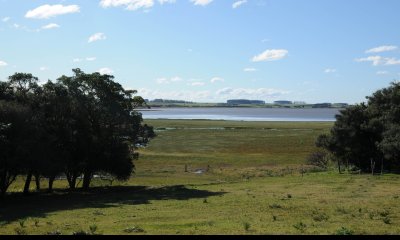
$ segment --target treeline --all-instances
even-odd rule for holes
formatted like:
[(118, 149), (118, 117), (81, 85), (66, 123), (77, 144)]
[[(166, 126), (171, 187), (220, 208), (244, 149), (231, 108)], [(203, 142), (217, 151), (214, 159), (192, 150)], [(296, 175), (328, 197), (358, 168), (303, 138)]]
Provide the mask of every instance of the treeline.
[(232, 100), (227, 100), (227, 104), (230, 105), (248, 104), (260, 105), (264, 105), (265, 103), (265, 101), (259, 100), (255, 100), (239, 99), (230, 99)]
[(170, 103), (175, 104), (179, 103), (184, 104), (192, 104), (193, 102), (181, 100), (177, 100), (163, 99), (155, 99), (153, 100), (146, 100), (146, 102), (153, 103)]
[(73, 76), (62, 76), (54, 83), (50, 81), (40, 86), (36, 77), (26, 73), (16, 73), (8, 78), (7, 82), (0, 82), (0, 191), (3, 196), (11, 184), (21, 175), (25, 177), (24, 193), (28, 193), (32, 179), (35, 177), (37, 188), (40, 188), (40, 177), (48, 178), (48, 190), (52, 191), (53, 183), (57, 176), (65, 175), (71, 190), (76, 188), (78, 178), (83, 178), (82, 185), (86, 190), (89, 186), (94, 174), (104, 174), (119, 180), (127, 180), (134, 170), (133, 160), (139, 156), (135, 151), (135, 144), (144, 144), (155, 136), (153, 128), (142, 123), (141, 114), (134, 109), (144, 104), (144, 99), (136, 95), (136, 90), (126, 90), (119, 84), (114, 81), (114, 77), (110, 75), (102, 75), (98, 73), (87, 74), (79, 69), (73, 69)]
[(340, 171), (340, 167), (344, 165), (348, 168), (352, 167), (364, 172), (370, 172), (373, 174), (376, 172), (400, 172), (400, 83), (394, 82), (388, 87), (377, 91), (371, 96), (367, 97), (367, 103), (357, 104), (340, 111), (340, 114), (336, 116), (336, 121), (329, 134), (322, 134), (317, 140), (316, 145), (328, 151), (337, 163)]

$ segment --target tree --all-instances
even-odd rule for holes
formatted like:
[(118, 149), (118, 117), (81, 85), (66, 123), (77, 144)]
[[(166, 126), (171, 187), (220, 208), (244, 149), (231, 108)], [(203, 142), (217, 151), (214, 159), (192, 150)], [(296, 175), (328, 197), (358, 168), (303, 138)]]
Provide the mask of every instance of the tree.
[[(133, 167), (129, 167), (134, 156), (133, 145), (138, 139), (143, 128), (141, 114), (134, 110), (146, 102), (142, 98), (134, 95), (137, 91), (126, 90), (118, 83), (113, 81), (114, 77), (110, 75), (102, 75), (98, 73), (87, 74), (79, 69), (73, 69), (74, 75), (71, 77), (63, 76), (58, 79), (58, 83), (65, 86), (70, 96), (73, 113), (75, 133), (73, 144), (73, 157), (69, 163), (66, 174), (72, 184), (74, 183), (78, 174), (83, 174), (83, 188), (88, 188), (94, 172), (104, 171), (108, 171), (112, 174), (116, 174), (117, 177), (131, 174)], [(124, 173), (119, 167), (117, 171), (113, 172), (116, 158), (120, 164), (127, 166)], [(120, 154), (109, 150), (114, 148), (123, 149), (124, 156), (120, 156)], [(146, 127), (146, 131), (149, 132), (149, 127)]]
[(399, 132), (400, 128), (400, 83), (393, 83), (388, 87), (375, 92), (372, 96), (367, 97), (368, 103), (357, 104), (341, 111), (336, 117), (336, 121), (331, 130), (329, 135), (321, 135), (317, 140), (317, 146), (322, 147), (331, 152), (335, 159), (337, 159), (340, 170), (340, 162), (345, 163), (347, 167), (350, 165), (358, 167), (361, 171), (370, 171), (373, 175), (378, 168), (382, 171), (400, 170), (398, 157), (400, 154), (400, 136)]
[(21, 169), (23, 165), (24, 149), (27, 137), (26, 132), (26, 128), (29, 127), (28, 117), (30, 114), (29, 109), (15, 102), (7, 102), (3, 100), (0, 100), (0, 189), (1, 195), (4, 195), (11, 183), (15, 181), (17, 175), (22, 174)]
[(40, 189), (40, 176), (46, 177), (49, 182), (49, 191), (52, 191), (53, 183), (58, 175), (65, 173), (71, 190), (76, 187), (78, 177), (83, 175), (83, 188), (88, 189), (94, 173), (106, 173), (116, 179), (125, 180), (130, 177), (134, 169), (133, 161), (139, 156), (135, 151), (135, 143), (147, 143), (155, 135), (152, 127), (142, 123), (142, 115), (135, 109), (146, 104), (143, 98), (136, 95), (136, 90), (125, 90), (119, 83), (115, 82), (113, 76), (96, 73), (87, 74), (79, 69), (73, 69), (73, 77), (61, 76), (56, 83), (49, 81), (42, 86), (37, 85), (38, 78), (26, 73), (16, 73), (9, 77), (9, 81), (0, 83), (0, 151), (0, 178), (1, 190), (4, 194), (17, 175), (26, 175), (24, 193), (28, 193), (32, 177), (35, 177), (37, 189)]
[(42, 120), (40, 121), (41, 125), (40, 127), (45, 133), (40, 146), (43, 152), (40, 169), (40, 174), (48, 179), (49, 191), (51, 193), (55, 177), (64, 172), (66, 164), (71, 157), (73, 137), (73, 128), (74, 120), (72, 116), (72, 112), (69, 95), (66, 88), (60, 84), (48, 81), (42, 88), (43, 90), (40, 99), (40, 108)]

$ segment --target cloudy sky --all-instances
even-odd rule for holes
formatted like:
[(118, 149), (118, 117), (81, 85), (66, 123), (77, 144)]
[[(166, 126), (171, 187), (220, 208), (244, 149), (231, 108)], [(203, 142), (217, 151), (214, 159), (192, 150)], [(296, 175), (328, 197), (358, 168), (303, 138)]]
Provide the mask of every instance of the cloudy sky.
[(31, 72), (43, 81), (55, 80), (62, 75), (72, 75), (71, 69), (79, 67), (86, 72), (99, 72), (112, 75), (126, 88), (139, 90), (139, 94), (146, 98), (178, 99), (203, 102), (222, 102), (228, 99), (243, 98), (264, 100), (270, 102), (277, 100), (305, 101), (309, 103), (326, 102), (339, 102), (358, 103), (364, 101), (366, 96), (400, 78), (400, 37), (398, 11), (400, 7), (400, 1), (394, 0), (192, 0), (0, 0), (0, 80), (6, 80), (8, 76), (16, 72)]

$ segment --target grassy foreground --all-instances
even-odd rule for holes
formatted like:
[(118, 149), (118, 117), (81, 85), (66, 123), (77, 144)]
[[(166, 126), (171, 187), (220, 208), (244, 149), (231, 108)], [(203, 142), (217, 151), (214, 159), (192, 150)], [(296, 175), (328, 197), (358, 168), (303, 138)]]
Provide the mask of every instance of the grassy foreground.
[(13, 193), (0, 200), (0, 234), (69, 234), (80, 231), (93, 232), (99, 234), (400, 234), (400, 177), (396, 175), (373, 176), (367, 175), (339, 174), (334, 170), (327, 172), (316, 172), (309, 166), (304, 165), (306, 156), (313, 151), (315, 138), (321, 133), (328, 131), (332, 123), (297, 123), (153, 120), (146, 123), (157, 127), (159, 136), (146, 148), (140, 149), (141, 157), (136, 163), (137, 171), (130, 181), (122, 183), (94, 181), (91, 192), (69, 192), (64, 189), (68, 184), (63, 181), (56, 181), (56, 194), (35, 193), (28, 197), (21, 196), (22, 178), (10, 188)]

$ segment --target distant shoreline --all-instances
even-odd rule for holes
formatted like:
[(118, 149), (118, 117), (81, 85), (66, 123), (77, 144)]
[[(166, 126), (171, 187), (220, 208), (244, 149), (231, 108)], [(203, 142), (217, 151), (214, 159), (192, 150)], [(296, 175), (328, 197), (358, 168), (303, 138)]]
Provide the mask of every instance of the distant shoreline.
[(294, 105), (296, 104), (288, 105), (282, 105), (270, 104), (258, 105), (244, 104), (232, 105), (221, 103), (192, 103), (188, 104), (184, 103), (147, 103), (148, 107), (144, 106), (139, 110), (144, 111), (149, 110), (150, 112), (152, 108), (277, 108), (300, 109), (343, 109), (349, 106), (338, 105), (324, 106), (319, 106), (319, 104), (312, 104)]

